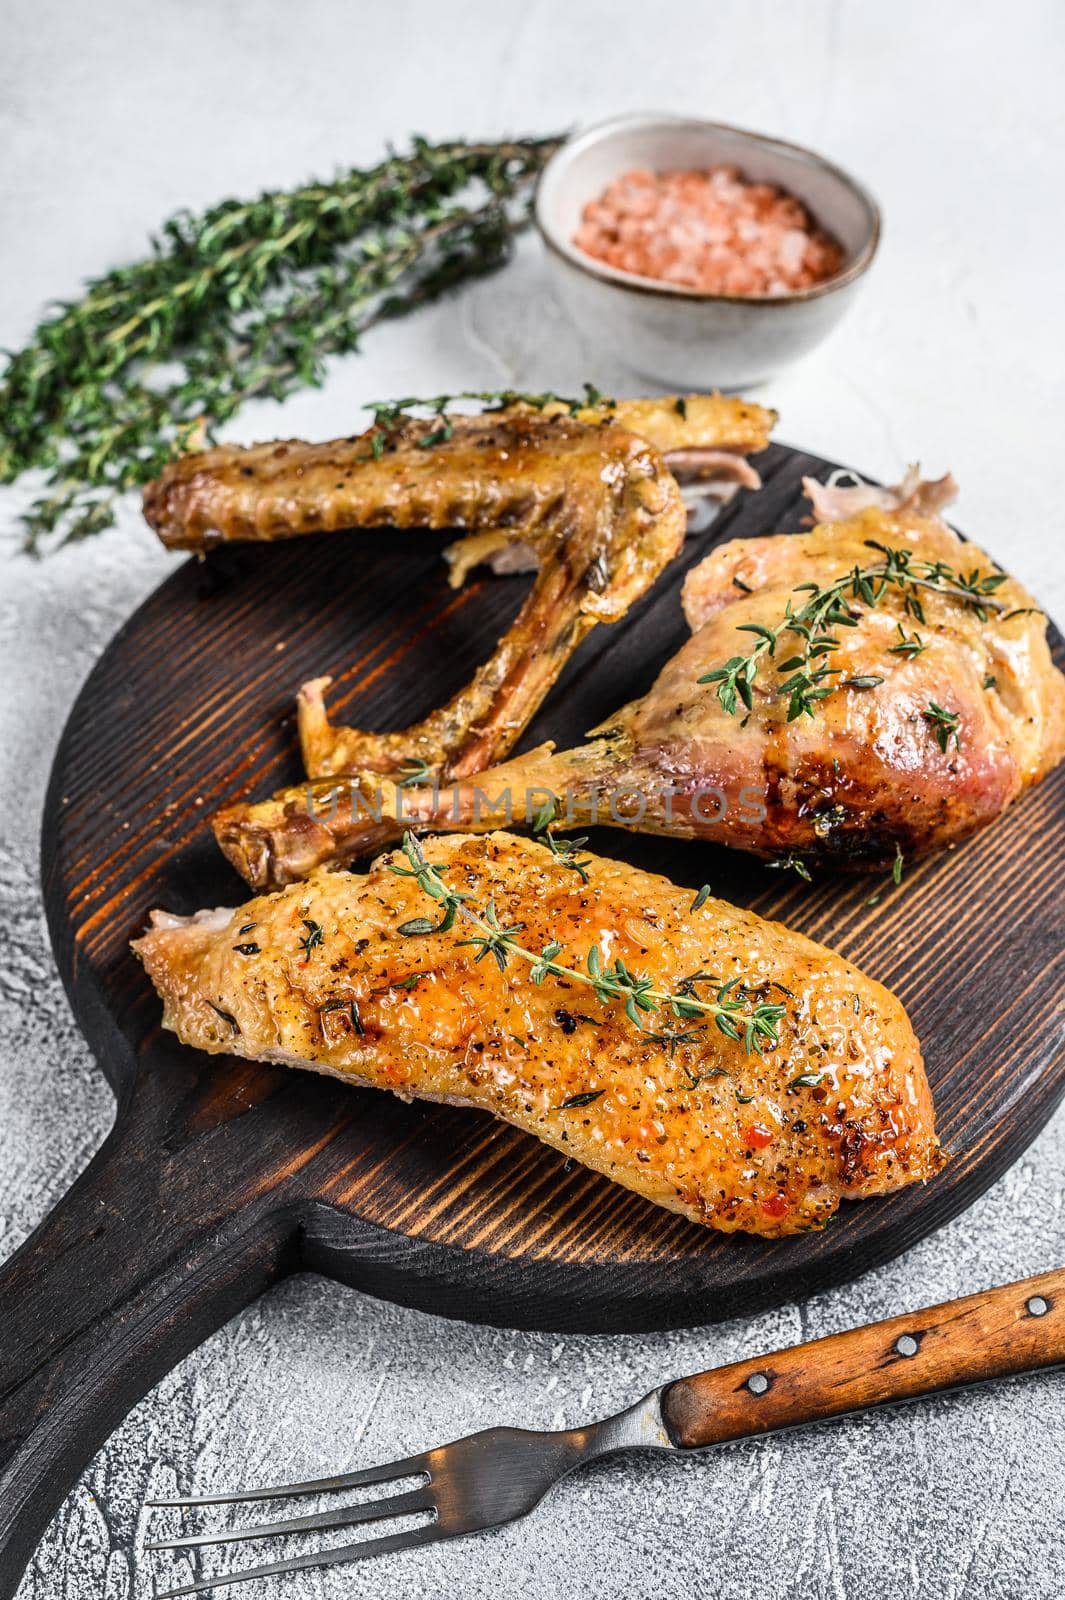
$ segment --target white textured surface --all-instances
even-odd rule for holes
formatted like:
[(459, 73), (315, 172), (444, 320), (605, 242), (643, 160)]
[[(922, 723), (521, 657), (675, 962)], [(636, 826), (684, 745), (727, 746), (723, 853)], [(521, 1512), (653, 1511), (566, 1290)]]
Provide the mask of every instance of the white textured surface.
[[(791, 4), (481, 3), (262, 2), (5, 0), (0, 34), (0, 345), (17, 345), (49, 296), (72, 293), (81, 277), (141, 251), (146, 231), (167, 212), (375, 158), (386, 138), (548, 129), (630, 108), (664, 107), (711, 115), (809, 142), (853, 167), (881, 197), (888, 228), (880, 262), (857, 309), (830, 343), (765, 394), (783, 413), (782, 436), (884, 476), (915, 455), (962, 480), (961, 522), (1065, 617), (1059, 458), (1062, 417), (1061, 195), (1065, 181), (1065, 9), (1055, 4)], [(149, 1486), (211, 1485), (382, 1459), (499, 1419), (547, 1425), (603, 1413), (668, 1376), (985, 1286), (1065, 1260), (1062, 1165), (1065, 1125), (1060, 1116), (1015, 1169), (966, 1216), (889, 1268), (811, 1304), (724, 1328), (644, 1338), (556, 1338), (456, 1326), (381, 1304), (312, 1277), (290, 1281), (219, 1333), (156, 1389), (110, 1440), (56, 1518), (20, 1591), (21, 1600), (139, 1600), (151, 1593), (138, 1508)], [(250, 1598), (380, 1595), (697, 1597), (1053, 1600), (1065, 1591), (1060, 1379), (1043, 1377), (686, 1460), (624, 1461), (570, 1481), (532, 1518), (502, 1533), (431, 1553), (245, 1591)], [(71, 1020), (52, 967), (39, 910), (35, 836), (51, 753), (77, 686), (113, 630), (170, 566), (132, 512), (104, 539), (36, 566), (18, 556), (18, 490), (1, 496), (0, 777), (0, 1254), (14, 1249), (71, 1180), (108, 1127), (110, 1099)], [(621, 356), (583, 349), (550, 303), (531, 242), (508, 272), (413, 323), (385, 329), (320, 392), (243, 416), (234, 436), (347, 431), (364, 396), (503, 382), (565, 389), (589, 376), (608, 388), (630, 389)]]

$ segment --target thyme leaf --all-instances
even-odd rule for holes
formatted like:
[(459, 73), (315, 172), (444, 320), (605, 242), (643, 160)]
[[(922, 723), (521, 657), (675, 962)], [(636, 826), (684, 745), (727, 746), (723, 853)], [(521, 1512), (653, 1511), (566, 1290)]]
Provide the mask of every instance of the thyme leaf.
[(433, 772), (423, 758), (417, 757), (409, 757), (399, 768), (401, 775), (397, 781), (397, 786), (401, 788), (414, 787), (430, 784), (433, 778)]
[(343, 1011), (347, 1012), (353, 1032), (359, 1036), (363, 1036), (365, 1031), (357, 1001), (353, 998), (339, 998), (327, 1002), (319, 1008), (321, 1014)]
[(241, 1031), (240, 1025), (235, 1017), (232, 1013), (211, 1001), (208, 999), (208, 1003), (211, 1008), (230, 1028), (233, 1035), (240, 1035)]
[(932, 700), (922, 715), (932, 728), (942, 752), (947, 753), (952, 737), (957, 750), (961, 750), (960, 719), (959, 713), (942, 708)]
[(590, 863), (589, 859), (577, 860), (578, 853), (587, 843), (587, 836), (574, 839), (558, 839), (548, 830), (556, 815), (556, 806), (554, 800), (548, 800), (536, 815), (533, 824), (533, 830), (538, 839), (563, 866), (575, 872), (585, 885), (588, 881), (587, 867)]
[(797, 876), (807, 882), (812, 882), (812, 876), (808, 867), (802, 858), (792, 853), (780, 859), (767, 862), (767, 868), (771, 870), (794, 871)]

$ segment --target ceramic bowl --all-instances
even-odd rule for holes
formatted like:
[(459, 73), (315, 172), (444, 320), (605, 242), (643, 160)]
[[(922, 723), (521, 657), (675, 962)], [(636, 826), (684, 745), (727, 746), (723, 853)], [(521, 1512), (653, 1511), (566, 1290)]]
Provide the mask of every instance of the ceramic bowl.
[[(619, 116), (573, 137), (548, 162), (537, 190), (535, 212), (555, 288), (574, 322), (596, 342), (657, 383), (695, 390), (748, 387), (797, 359), (825, 338), (851, 303), (876, 253), (880, 230), (879, 208), (866, 190), (839, 167), (803, 147), (722, 124), (662, 113)], [(625, 272), (585, 254), (573, 242), (584, 205), (627, 169), (703, 169), (719, 163), (735, 164), (747, 179), (774, 183), (801, 198), (818, 223), (837, 238), (846, 254), (842, 271), (821, 285), (778, 296), (744, 297), (703, 293)]]

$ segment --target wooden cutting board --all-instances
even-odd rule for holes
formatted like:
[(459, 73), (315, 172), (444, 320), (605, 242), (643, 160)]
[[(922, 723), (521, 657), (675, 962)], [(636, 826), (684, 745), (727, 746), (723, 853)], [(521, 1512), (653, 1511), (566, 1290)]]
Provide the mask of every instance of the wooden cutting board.
[[(657, 1208), (480, 1113), (401, 1101), (304, 1074), (197, 1055), (160, 1031), (158, 1002), (127, 946), (154, 905), (181, 912), (245, 898), (246, 890), (216, 850), (206, 819), (222, 801), (300, 779), (291, 709), (298, 684), (328, 669), (339, 713), (367, 727), (403, 727), (467, 680), (518, 607), (524, 580), (478, 577), (458, 594), (447, 588), (439, 536), (392, 532), (340, 535), (230, 551), (181, 566), (124, 626), (86, 682), (59, 746), (44, 819), (43, 870), (51, 937), (75, 1013), (117, 1095), (116, 1128), (84, 1176), (0, 1274), (0, 1597), (10, 1597), (33, 1546), (76, 1474), (134, 1401), (203, 1337), (284, 1273), (307, 1268), (434, 1313), (532, 1328), (618, 1332), (711, 1321), (806, 1296), (894, 1257), (963, 1209), (1021, 1154), (1065, 1091), (1065, 948), (1061, 934), (1065, 847), (1065, 767), (969, 845), (907, 869), (902, 887), (867, 903), (877, 881), (823, 877), (812, 885), (723, 849), (600, 831), (592, 847), (725, 896), (826, 942), (900, 994), (923, 1042), (949, 1166), (934, 1182), (881, 1201), (848, 1205), (828, 1231), (776, 1242), (716, 1235)], [(721, 539), (798, 528), (806, 511), (799, 479), (833, 464), (779, 445), (762, 457), (765, 489), (730, 506), (622, 623), (592, 632), (525, 739), (570, 742), (642, 691), (686, 636), (678, 596), (685, 571)]]

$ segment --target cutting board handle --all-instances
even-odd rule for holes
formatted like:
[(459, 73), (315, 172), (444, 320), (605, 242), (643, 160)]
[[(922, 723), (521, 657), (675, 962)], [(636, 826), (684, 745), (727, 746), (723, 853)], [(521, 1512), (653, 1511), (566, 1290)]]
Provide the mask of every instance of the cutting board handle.
[(167, 1154), (164, 1101), (150, 1075), (144, 1075), (120, 1109), (114, 1129), (85, 1172), (0, 1272), (0, 1600), (10, 1600), (47, 1524), (84, 1466), (131, 1407), (183, 1356), (290, 1267), (297, 1224), (276, 1208), (249, 1206), (235, 1215), (222, 1190), (224, 1174), (200, 1151), (179, 1145)]

